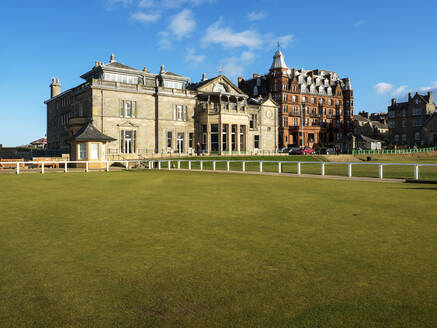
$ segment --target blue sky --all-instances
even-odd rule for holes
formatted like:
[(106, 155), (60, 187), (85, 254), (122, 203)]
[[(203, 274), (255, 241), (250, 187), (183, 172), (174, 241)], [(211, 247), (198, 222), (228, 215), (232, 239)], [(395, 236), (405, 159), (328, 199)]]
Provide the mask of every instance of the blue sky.
[(80, 75), (90, 69), (96, 60), (107, 62), (112, 51), (120, 62), (141, 69), (146, 66), (151, 72), (158, 72), (161, 64), (165, 64), (166, 69), (198, 81), (204, 71), (210, 77), (222, 71), (234, 81), (239, 74), (248, 79), (254, 73), (267, 73), (279, 39), (288, 67), (312, 69), (317, 68), (337, 71), (342, 77), (349, 76), (355, 91), (355, 113), (363, 109), (371, 112), (384, 111), (392, 97), (403, 98), (409, 91), (437, 89), (437, 1), (429, 0), (404, 1), (384, 0), (350, 1), (237, 0), (69, 0), (22, 0), (18, 1), (2, 1), (0, 8), (1, 77), (0, 82), (0, 145), (13, 146), (27, 143), (44, 135), (46, 127), (45, 100), (49, 99), (49, 85), (52, 75), (60, 79), (63, 91), (81, 83)]

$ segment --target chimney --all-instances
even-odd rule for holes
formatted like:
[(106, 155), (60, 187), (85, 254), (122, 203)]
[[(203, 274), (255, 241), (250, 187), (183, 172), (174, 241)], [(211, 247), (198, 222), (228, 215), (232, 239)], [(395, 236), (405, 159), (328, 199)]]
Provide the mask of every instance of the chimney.
[(412, 98), (412, 96), (411, 92), (409, 93), (408, 94), (408, 101), (410, 102)]
[(163, 65), (161, 65), (160, 72), (160, 74), (163, 74), (165, 71), (165, 66)]
[(52, 81), (52, 82), (50, 86), (51, 90), (51, 98), (55, 97), (61, 93), (61, 85), (59, 79), (55, 79), (53, 76)]
[(396, 104), (396, 99), (394, 98), (392, 98), (392, 106), (395, 106)]
[(432, 105), (433, 101), (433, 92), (429, 91), (428, 94), (428, 99), (429, 103), (431, 103)]
[(207, 80), (207, 76), (205, 72), (204, 74), (203, 72), (201, 81), (203, 82)]
[(110, 61), (109, 62), (111, 63), (116, 62), (115, 56), (113, 52), (110, 57)]
[(255, 79), (259, 77), (259, 76), (257, 73), (253, 73), (253, 79)]
[(242, 83), (244, 81), (243, 77), (239, 76), (238, 79), (238, 84)]

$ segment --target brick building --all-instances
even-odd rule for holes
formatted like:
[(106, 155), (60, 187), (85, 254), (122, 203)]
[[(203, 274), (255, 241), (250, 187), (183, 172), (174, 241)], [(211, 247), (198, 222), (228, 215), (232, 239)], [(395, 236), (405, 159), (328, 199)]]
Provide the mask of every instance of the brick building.
[(282, 52), (279, 50), (275, 53), (269, 73), (263, 75), (253, 74), (253, 78), (248, 81), (239, 76), (238, 82), (239, 88), (252, 97), (261, 96), (265, 97), (271, 94), (273, 99), (280, 105), (279, 112), (279, 147), (290, 145), (308, 146), (336, 144), (343, 148), (350, 148), (350, 141), (353, 130), (353, 90), (349, 78), (340, 78), (336, 72), (318, 69), (314, 70), (287, 68)]

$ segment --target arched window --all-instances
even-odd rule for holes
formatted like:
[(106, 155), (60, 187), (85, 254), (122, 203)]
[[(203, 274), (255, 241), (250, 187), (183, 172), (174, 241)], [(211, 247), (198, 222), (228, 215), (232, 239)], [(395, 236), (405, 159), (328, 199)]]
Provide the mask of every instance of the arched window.
[(306, 87), (303, 83), (301, 86), (301, 93), (306, 93)]
[(258, 96), (258, 88), (256, 85), (253, 90), (253, 94), (254, 96)]

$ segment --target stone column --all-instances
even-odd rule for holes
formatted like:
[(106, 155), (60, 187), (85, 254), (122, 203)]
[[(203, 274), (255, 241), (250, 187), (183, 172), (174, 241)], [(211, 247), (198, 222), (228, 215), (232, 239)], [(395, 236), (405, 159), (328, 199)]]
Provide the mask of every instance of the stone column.
[(238, 123), (236, 126), (236, 149), (238, 153), (239, 155), (240, 153), (240, 126)]
[(232, 124), (227, 124), (228, 127), (227, 132), (227, 138), (228, 142), (227, 143), (227, 147), (230, 155), (232, 151), (232, 136), (231, 138), (232, 132)]
[(223, 153), (223, 124), (220, 123), (219, 126), (219, 154), (222, 155)]
[(211, 125), (208, 121), (207, 126), (207, 153), (210, 154), (211, 152)]

